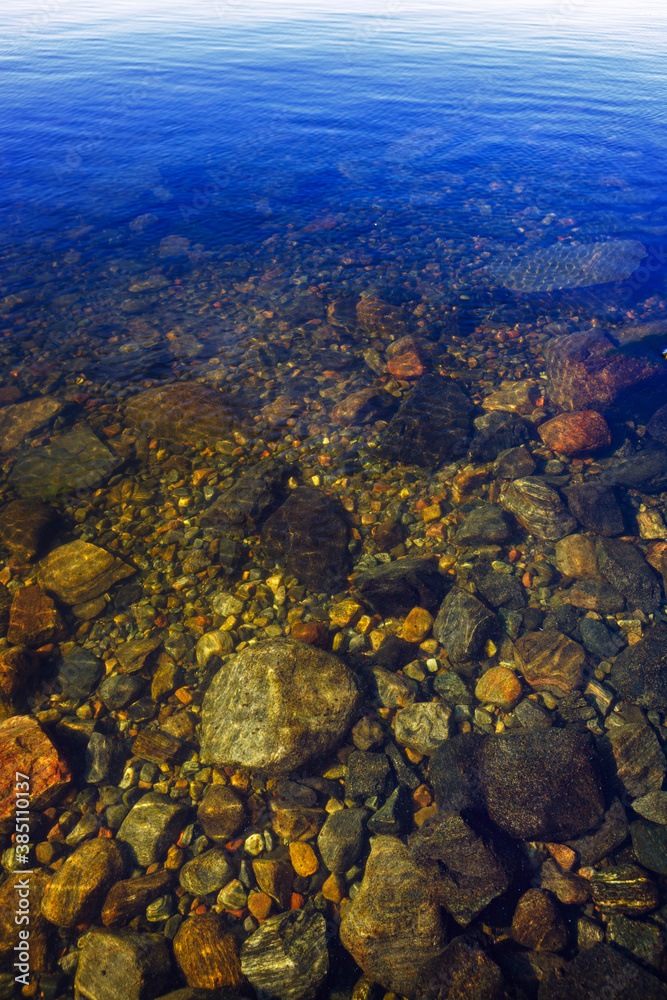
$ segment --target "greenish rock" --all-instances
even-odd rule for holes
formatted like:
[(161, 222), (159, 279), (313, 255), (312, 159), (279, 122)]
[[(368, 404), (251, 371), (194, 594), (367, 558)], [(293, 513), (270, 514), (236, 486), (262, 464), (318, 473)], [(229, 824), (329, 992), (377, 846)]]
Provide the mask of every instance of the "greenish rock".
[(322, 914), (315, 911), (300, 910), (287, 912), (268, 919), (244, 942), (240, 953), (241, 967), (245, 976), (259, 994), (278, 998), (282, 1000), (313, 1000), (329, 970), (329, 959), (326, 930), (326, 922)]
[(217, 892), (233, 878), (234, 872), (227, 859), (226, 852), (221, 848), (215, 847), (206, 851), (184, 864), (180, 870), (179, 877), (180, 885), (195, 896), (204, 896), (211, 892)]
[(450, 659), (456, 663), (474, 658), (482, 654), (486, 641), (497, 634), (499, 626), (496, 616), (479, 600), (467, 592), (457, 587), (453, 587), (443, 602), (433, 625), (433, 635), (445, 648)]
[(149, 792), (139, 799), (125, 818), (117, 834), (117, 839), (121, 842), (126, 843), (135, 861), (145, 868), (161, 859), (169, 845), (175, 841), (185, 823), (189, 813), (189, 807), (158, 792)]
[(630, 832), (634, 851), (639, 863), (649, 870), (667, 876), (667, 828), (662, 825), (649, 822), (645, 820), (639, 820), (630, 824)]
[(359, 857), (363, 849), (365, 824), (369, 814), (368, 809), (358, 808), (340, 810), (329, 815), (318, 835), (317, 842), (322, 860), (329, 871), (336, 873), (346, 872)]
[(399, 837), (409, 830), (412, 823), (412, 812), (413, 802), (408, 788), (400, 784), (391, 794), (384, 805), (374, 813), (368, 821), (367, 826), (370, 832), (375, 835), (391, 835)]

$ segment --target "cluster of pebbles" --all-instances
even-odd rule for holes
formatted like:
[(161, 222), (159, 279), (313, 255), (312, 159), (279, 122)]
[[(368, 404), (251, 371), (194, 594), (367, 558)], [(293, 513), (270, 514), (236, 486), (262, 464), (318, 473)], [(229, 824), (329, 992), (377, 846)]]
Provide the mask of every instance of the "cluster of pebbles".
[[(310, 326), (271, 332), (169, 379), (120, 388), (65, 374), (39, 395), (18, 375), (0, 386), (2, 469), (0, 535), (7, 557), (0, 574), (0, 814), (4, 881), (0, 886), (0, 995), (89, 1000), (200, 1000), (209, 997), (363, 1000), (392, 996), (505, 1000), (666, 996), (667, 740), (667, 510), (667, 364), (650, 343), (667, 328), (663, 319), (606, 328), (579, 322), (483, 323), (465, 338), (418, 306), (410, 311), (376, 294), (331, 298), (309, 291), (322, 315)], [(14, 829), (16, 770), (30, 777), (30, 968), (27, 984), (15, 983), (15, 873), (22, 866)], [(159, 293), (163, 284), (149, 276), (132, 294)]]

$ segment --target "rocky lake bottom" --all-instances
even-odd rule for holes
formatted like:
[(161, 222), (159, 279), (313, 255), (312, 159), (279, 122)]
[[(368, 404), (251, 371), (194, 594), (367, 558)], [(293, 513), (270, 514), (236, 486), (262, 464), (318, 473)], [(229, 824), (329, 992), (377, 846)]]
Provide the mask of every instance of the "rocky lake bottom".
[[(345, 223), (335, 216), (267, 240), (255, 257), (222, 260), (179, 235), (158, 239), (148, 260), (131, 242), (156, 220), (142, 214), (121, 234), (105, 234), (113, 260), (93, 273), (82, 254), (35, 267), (32, 291), (8, 292), (2, 303), (0, 407), (0, 834), (0, 997), (95, 1000), (325, 1000), (628, 1000), (667, 997), (667, 599), (667, 475), (666, 304), (658, 289), (624, 298), (622, 282), (642, 258), (635, 241), (585, 242), (502, 263), (480, 239), (474, 264), (453, 239), (405, 268), (382, 235), (337, 256), (313, 236)], [(29, 911), (29, 938), (15, 916)], [(602, 297), (587, 284), (607, 279)]]

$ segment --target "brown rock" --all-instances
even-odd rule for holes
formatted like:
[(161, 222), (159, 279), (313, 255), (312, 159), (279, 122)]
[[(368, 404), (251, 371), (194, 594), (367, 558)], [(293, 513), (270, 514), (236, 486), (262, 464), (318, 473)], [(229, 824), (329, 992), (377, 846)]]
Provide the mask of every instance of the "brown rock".
[(594, 539), (589, 536), (580, 534), (573, 534), (560, 539), (556, 544), (556, 566), (563, 575), (577, 580), (598, 577), (598, 564)]
[(511, 936), (518, 943), (533, 950), (555, 952), (561, 951), (568, 943), (567, 927), (557, 907), (549, 893), (538, 889), (529, 889), (519, 900), (513, 918), (511, 928)]
[(482, 401), (482, 408), (487, 411), (498, 411), (525, 414), (531, 413), (535, 407), (539, 394), (539, 389), (536, 382), (531, 379), (514, 383), (503, 383), (498, 391), (492, 393)]
[(577, 643), (553, 629), (544, 629), (538, 632), (528, 633), (516, 641), (515, 649), (518, 654), (517, 666), (533, 689), (539, 691), (547, 691), (558, 697), (566, 695), (580, 687), (583, 682), (583, 669), (586, 657), (584, 649)]
[(195, 988), (219, 990), (223, 987), (230, 987), (234, 989), (242, 985), (243, 979), (235, 938), (231, 933), (225, 933), (223, 922), (217, 914), (208, 913), (190, 917), (180, 926), (173, 943), (175, 959), (189, 986)]
[(216, 388), (198, 383), (181, 382), (151, 389), (136, 396), (128, 403), (125, 413), (126, 422), (136, 431), (146, 435), (178, 441), (215, 440), (228, 436), (234, 428), (239, 426), (242, 414), (248, 411), (240, 396), (228, 397)]
[(41, 561), (38, 579), (45, 591), (53, 593), (67, 604), (76, 605), (90, 600), (109, 590), (113, 584), (134, 574), (136, 570), (102, 548), (80, 540), (76, 540), (56, 548)]
[(247, 817), (246, 806), (242, 799), (230, 787), (217, 784), (209, 786), (198, 809), (197, 818), (206, 835), (217, 844), (223, 844), (228, 841), (242, 830), (246, 823)]
[(501, 503), (504, 508), (514, 514), (520, 525), (536, 537), (545, 540), (556, 541), (573, 532), (577, 526), (576, 520), (570, 516), (557, 491), (538, 478), (530, 476), (514, 480), (501, 498)]
[(285, 860), (277, 858), (261, 858), (252, 862), (253, 871), (260, 889), (276, 900), (281, 911), (289, 909), (292, 891), (293, 875), (292, 866)]
[(374, 296), (369, 296), (359, 300), (356, 308), (357, 318), (360, 325), (369, 333), (396, 335), (402, 331), (405, 321), (405, 317), (402, 310)]
[(427, 636), (431, 630), (434, 621), (433, 617), (425, 608), (415, 607), (407, 615), (402, 628), (401, 637), (408, 642), (415, 643), (421, 643)]
[(329, 642), (329, 632), (326, 623), (313, 621), (311, 622), (296, 622), (292, 625), (291, 636), (294, 640), (306, 643), (322, 649), (327, 649)]
[(390, 374), (399, 379), (406, 379), (417, 378), (424, 374), (425, 368), (417, 345), (412, 337), (404, 337), (391, 344), (386, 353), (388, 358), (387, 367)]
[(584, 905), (590, 897), (590, 884), (586, 879), (562, 870), (554, 860), (548, 860), (542, 866), (540, 876), (540, 888), (552, 893), (556, 896), (559, 901), (565, 905)]
[(397, 838), (389, 836), (377, 836), (373, 840), (360, 890), (345, 911), (340, 928), (340, 940), (367, 976), (393, 992), (409, 996), (414, 992), (422, 977), (422, 970), (430, 965), (446, 942), (438, 904), (433, 900), (430, 882), (413, 861), (407, 847)]
[(24, 402), (6, 406), (0, 410), (0, 452), (9, 452), (21, 444), (25, 437), (34, 431), (44, 427), (62, 411), (64, 403), (52, 397), (42, 396)]
[(521, 683), (514, 672), (503, 666), (495, 666), (486, 671), (477, 683), (474, 696), (482, 703), (496, 705), (504, 711), (510, 711), (520, 700), (522, 693)]
[(0, 651), (0, 697), (10, 701), (20, 693), (32, 679), (36, 673), (39, 665), (39, 660), (33, 653), (21, 646), (16, 646), (11, 648)]
[(0, 962), (4, 968), (9, 959), (11, 964), (15, 959), (14, 947), (19, 943), (19, 929), (30, 929), (30, 971), (34, 973), (50, 971), (55, 963), (56, 956), (52, 942), (53, 929), (41, 912), (41, 906), (45, 890), (49, 880), (49, 874), (38, 870), (27, 876), (21, 875), (21, 880), (29, 879), (28, 896), (22, 897), (29, 900), (29, 910), (30, 924), (18, 924), (15, 919), (20, 903), (20, 899), (16, 886), (17, 878), (9, 876), (0, 888)]
[(591, 895), (596, 906), (605, 913), (622, 913), (630, 916), (639, 915), (655, 910), (659, 904), (659, 895), (658, 888), (643, 868), (632, 864), (622, 864), (599, 870), (581, 869), (580, 873), (590, 879)]
[(270, 806), (272, 818), (272, 827), (276, 835), (288, 843), (299, 840), (316, 836), (327, 817), (325, 810), (295, 805), (280, 801), (271, 801)]
[(173, 872), (163, 870), (154, 873), (120, 881), (113, 885), (107, 895), (102, 908), (101, 918), (104, 925), (113, 928), (121, 926), (144, 912), (148, 904), (169, 890), (173, 881)]
[(547, 346), (545, 352), (550, 400), (565, 410), (584, 410), (593, 409), (603, 413), (615, 408), (619, 409), (641, 395), (646, 399), (655, 392), (659, 393), (664, 385), (665, 368), (662, 358), (646, 354), (631, 355), (619, 352), (608, 338), (598, 330), (591, 330), (551, 339)]
[(405, 537), (403, 526), (399, 522), (392, 520), (386, 520), (379, 523), (372, 528), (371, 535), (379, 551), (388, 552), (395, 547), (403, 542)]
[(36, 500), (14, 500), (0, 509), (0, 539), (9, 552), (13, 561), (20, 564), (32, 561), (46, 545), (54, 529), (58, 519), (58, 513), (51, 507)]
[(156, 637), (133, 640), (120, 644), (114, 651), (124, 673), (135, 673), (143, 668), (151, 654), (157, 650), (162, 643), (161, 638)]
[(249, 894), (247, 901), (247, 906), (250, 913), (257, 921), (264, 921), (268, 917), (272, 906), (272, 899), (267, 893), (254, 891)]
[(545, 445), (555, 452), (569, 456), (592, 451), (608, 447), (611, 442), (611, 435), (606, 421), (595, 409), (559, 415), (538, 426), (538, 432)]
[(347, 893), (347, 888), (344, 876), (334, 873), (327, 878), (322, 887), (321, 891), (324, 898), (338, 905)]
[(378, 390), (373, 388), (367, 388), (348, 395), (333, 407), (331, 417), (333, 423), (344, 426), (361, 422), (366, 415), (372, 410), (371, 402), (378, 399)]
[(8, 641), (14, 645), (22, 645), (35, 648), (62, 640), (66, 635), (64, 623), (52, 599), (37, 585), (31, 585), (20, 589), (15, 593), (10, 612), (10, 620), (7, 635)]
[(27, 776), (30, 786), (31, 809), (37, 810), (44, 809), (55, 803), (69, 786), (72, 777), (68, 766), (34, 718), (27, 716), (15, 716), (0, 723), (0, 822), (13, 814), (16, 802), (15, 785), (17, 771)]
[(318, 859), (312, 847), (308, 844), (304, 842), (294, 842), (289, 845), (290, 858), (294, 869), (298, 876), (308, 877), (314, 874), (318, 871), (319, 865)]
[(50, 922), (60, 927), (68, 928), (92, 920), (98, 915), (102, 902), (112, 885), (124, 875), (123, 855), (115, 841), (104, 838), (98, 838), (84, 843), (73, 852), (54, 876), (45, 894), (42, 904), (42, 914)]

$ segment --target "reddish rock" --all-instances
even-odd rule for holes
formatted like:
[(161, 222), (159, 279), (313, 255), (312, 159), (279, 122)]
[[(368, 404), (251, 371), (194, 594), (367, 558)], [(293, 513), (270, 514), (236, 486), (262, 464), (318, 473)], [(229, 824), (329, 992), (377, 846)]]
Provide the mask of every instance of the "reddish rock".
[(23, 645), (35, 648), (62, 640), (67, 635), (61, 616), (52, 599), (36, 584), (19, 589), (15, 594), (10, 611), (10, 620), (7, 635), (8, 641), (14, 645)]
[(533, 950), (555, 952), (562, 950), (568, 943), (568, 934), (566, 925), (550, 893), (539, 889), (530, 889), (520, 897), (513, 917), (511, 929), (512, 938), (518, 943)]
[(387, 367), (390, 374), (399, 379), (406, 379), (419, 378), (425, 371), (424, 366), (418, 354), (415, 349), (388, 360)]
[(371, 402), (378, 397), (377, 389), (367, 388), (351, 394), (346, 397), (333, 407), (331, 415), (332, 422), (343, 426), (360, 422), (371, 410)]
[(35, 674), (39, 662), (36, 656), (20, 645), (0, 651), (0, 697), (11, 701), (21, 690), (25, 690), (27, 684)]
[(611, 435), (606, 421), (602, 415), (593, 410), (586, 410), (557, 416), (543, 423), (538, 429), (539, 435), (546, 446), (556, 452), (566, 455), (570, 455), (597, 450), (608, 446), (611, 441)]
[(558, 697), (563, 697), (580, 687), (583, 682), (583, 669), (586, 657), (583, 647), (563, 634), (552, 629), (543, 630), (526, 634), (516, 641), (515, 646), (520, 671), (534, 690), (547, 691)]
[(0, 723), (0, 821), (7, 819), (14, 814), (16, 800), (15, 785), (17, 771), (27, 776), (30, 787), (30, 803), (33, 810), (43, 809), (55, 803), (71, 783), (71, 773), (68, 765), (34, 718), (27, 716), (15, 716)]
[(188, 985), (192, 988), (198, 989), (219, 990), (223, 987), (235, 989), (241, 986), (244, 979), (241, 967), (235, 937), (230, 933), (226, 933), (224, 925), (220, 917), (214, 913), (191, 916), (180, 927), (173, 941), (174, 955), (177, 963)]
[[(46, 972), (51, 970), (55, 964), (57, 953), (52, 939), (53, 929), (41, 913), (42, 900), (50, 877), (46, 872), (37, 870), (32, 875), (20, 877), (29, 880), (29, 889), (30, 917), (30, 965), (32, 973)], [(15, 917), (20, 901), (16, 884), (17, 878), (8, 877), (0, 888), (0, 962), (4, 968), (15, 960), (14, 948), (20, 943), (19, 930), (27, 928), (25, 924), (16, 924)]]
[(328, 641), (329, 635), (326, 623), (313, 621), (311, 622), (296, 622), (292, 625), (291, 636), (295, 640), (324, 649), (328, 648)]
[(603, 413), (615, 408), (621, 409), (632, 400), (648, 404), (656, 396), (656, 406), (660, 405), (666, 371), (664, 360), (656, 355), (621, 353), (600, 330), (591, 329), (550, 340), (545, 350), (546, 370), (549, 381), (549, 399), (566, 411), (594, 409)]
[(356, 310), (358, 322), (368, 333), (385, 334), (395, 334), (401, 331), (405, 322), (405, 316), (401, 309), (374, 296), (369, 296), (360, 300), (357, 305)]

